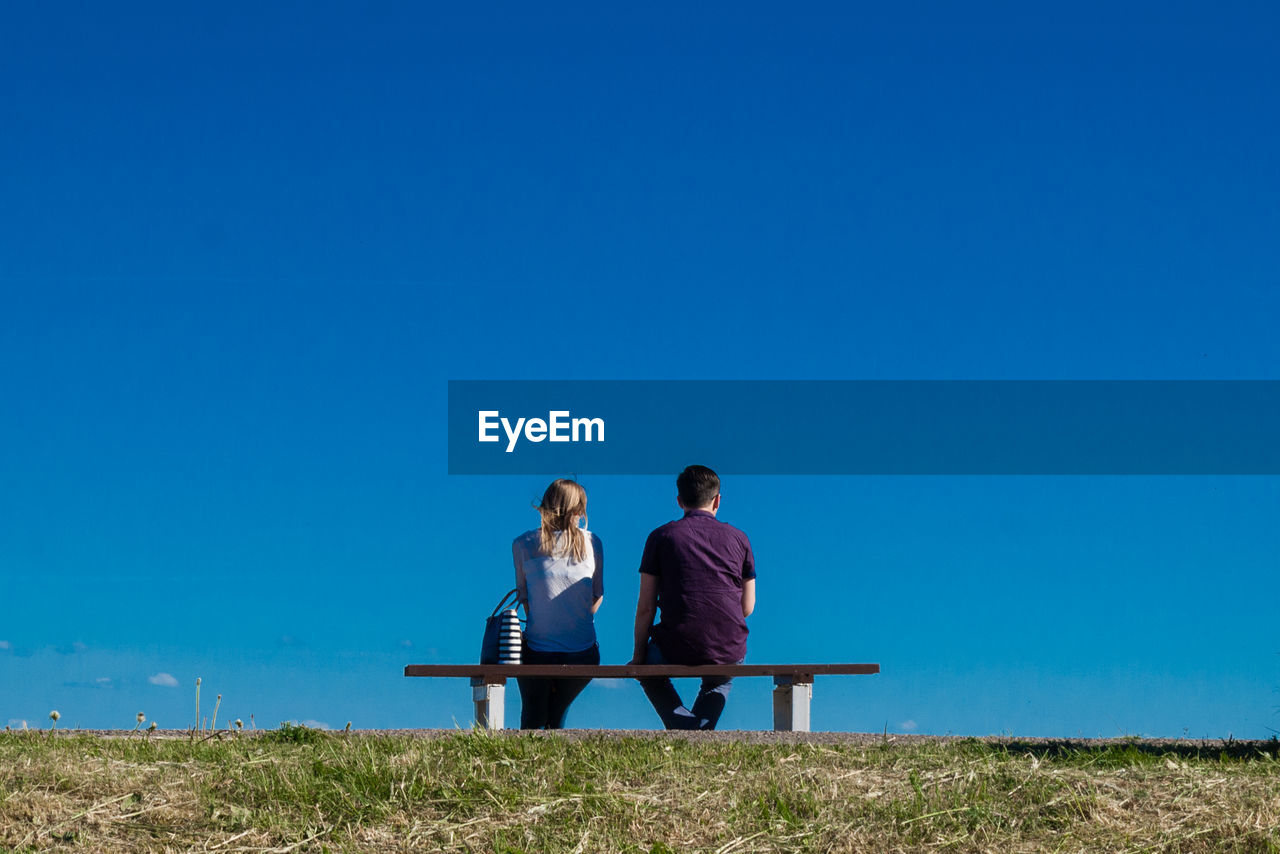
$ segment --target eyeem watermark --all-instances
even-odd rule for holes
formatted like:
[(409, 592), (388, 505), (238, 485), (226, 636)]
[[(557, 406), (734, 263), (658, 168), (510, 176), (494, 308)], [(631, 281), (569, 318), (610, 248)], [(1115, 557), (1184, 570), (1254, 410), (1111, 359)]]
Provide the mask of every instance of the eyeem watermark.
[(448, 471), (453, 474), (667, 475), (696, 460), (722, 474), (809, 475), (1280, 475), (1280, 381), (1098, 381), (536, 380), (457, 380), (448, 382)]
[(572, 418), (569, 410), (549, 410), (547, 419), (518, 417), (514, 423), (502, 416), (499, 410), (478, 410), (478, 441), (482, 443), (494, 443), (502, 440), (496, 431), (500, 428), (507, 438), (506, 453), (513, 452), (521, 436), (529, 442), (538, 443), (543, 441), (558, 442), (604, 442), (604, 418)]

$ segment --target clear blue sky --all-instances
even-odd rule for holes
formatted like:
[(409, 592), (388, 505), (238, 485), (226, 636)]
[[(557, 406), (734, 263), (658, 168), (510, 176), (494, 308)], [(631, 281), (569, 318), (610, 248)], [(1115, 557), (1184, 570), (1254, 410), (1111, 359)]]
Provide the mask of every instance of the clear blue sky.
[[(1271, 4), (827, 5), (679, 4), (637, 7), (314, 3), (53, 5), (8, 5), (0, 15), (0, 665), (0, 720), (40, 723), (57, 707), (64, 726), (131, 726), (138, 710), (167, 728), (194, 722), (194, 678), (229, 717), (394, 727), (466, 725), (471, 709), (465, 683), (402, 679), (404, 664), (473, 661), (483, 616), (510, 583), (509, 540), (537, 521), (530, 507), (547, 478), (446, 476), (445, 385), (449, 378), (1280, 379), (1278, 14)], [(725, 480), (722, 517), (751, 534), (761, 575), (749, 660), (879, 660), (883, 675), (818, 681), (815, 728), (977, 734), (1267, 736), (1280, 727), (1280, 639), (1268, 597), (1280, 566), (1280, 487), (1271, 477), (744, 477)], [(605, 541), (608, 591), (598, 621), (605, 661), (626, 660), (644, 534), (677, 514), (672, 478), (588, 477), (591, 526)], [(594, 684), (570, 713), (572, 726), (657, 726), (636, 685)], [(767, 681), (736, 686), (723, 726), (768, 727)]]

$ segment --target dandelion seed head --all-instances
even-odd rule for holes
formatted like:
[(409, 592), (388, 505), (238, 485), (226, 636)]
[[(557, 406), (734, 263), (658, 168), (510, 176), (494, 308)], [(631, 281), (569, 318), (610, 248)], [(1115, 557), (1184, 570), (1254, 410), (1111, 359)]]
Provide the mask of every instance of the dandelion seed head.
[(136, 718), (137, 721), (140, 725), (145, 719), (145, 713), (141, 711), (137, 713)]
[(55, 709), (50, 712), (49, 716), (51, 720), (55, 721), (59, 720), (61, 716), (59, 711)]

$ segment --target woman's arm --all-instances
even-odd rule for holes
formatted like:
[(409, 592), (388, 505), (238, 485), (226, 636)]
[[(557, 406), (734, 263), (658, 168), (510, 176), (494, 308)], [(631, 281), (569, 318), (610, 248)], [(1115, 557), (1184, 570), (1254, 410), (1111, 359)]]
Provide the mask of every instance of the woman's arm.
[(513, 542), (512, 548), (517, 594), (520, 604), (524, 606), (527, 615), (528, 612), (528, 596), (527, 581), (524, 569), (524, 562), (527, 556), (522, 537), (518, 537)]
[(589, 611), (594, 615), (598, 610), (603, 600), (604, 590), (603, 576), (604, 572), (604, 559), (602, 542), (598, 536), (591, 534), (591, 540), (595, 566), (592, 580), (593, 596), (593, 602)]

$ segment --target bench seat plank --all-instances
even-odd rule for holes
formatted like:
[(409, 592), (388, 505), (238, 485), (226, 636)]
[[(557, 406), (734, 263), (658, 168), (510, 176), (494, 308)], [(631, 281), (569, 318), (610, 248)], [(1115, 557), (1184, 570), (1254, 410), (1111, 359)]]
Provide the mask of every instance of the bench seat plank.
[(880, 673), (880, 665), (873, 663), (831, 664), (758, 664), (682, 666), (676, 665), (480, 665), (407, 665), (404, 670), (405, 677), (469, 677), (475, 709), (475, 718), (477, 727), (498, 730), (504, 727), (505, 687), (508, 679), (517, 677), (638, 678), (665, 676), (673, 678), (695, 678), (707, 676), (770, 676), (774, 677), (773, 707), (774, 729), (780, 731), (808, 731), (810, 726), (810, 703), (814, 675), (859, 675)]
[(806, 681), (798, 677), (822, 675), (866, 675), (880, 673), (880, 665), (873, 663), (851, 663), (847, 664), (800, 664), (792, 665), (758, 664), (681, 666), (673, 665), (480, 665), (409, 665), (404, 668), (405, 677), (465, 677), (489, 680), (494, 679), (494, 684), (500, 684), (508, 678), (523, 676), (547, 677), (632, 678), (663, 676), (675, 678), (694, 678), (706, 676), (788, 676), (797, 682)]

